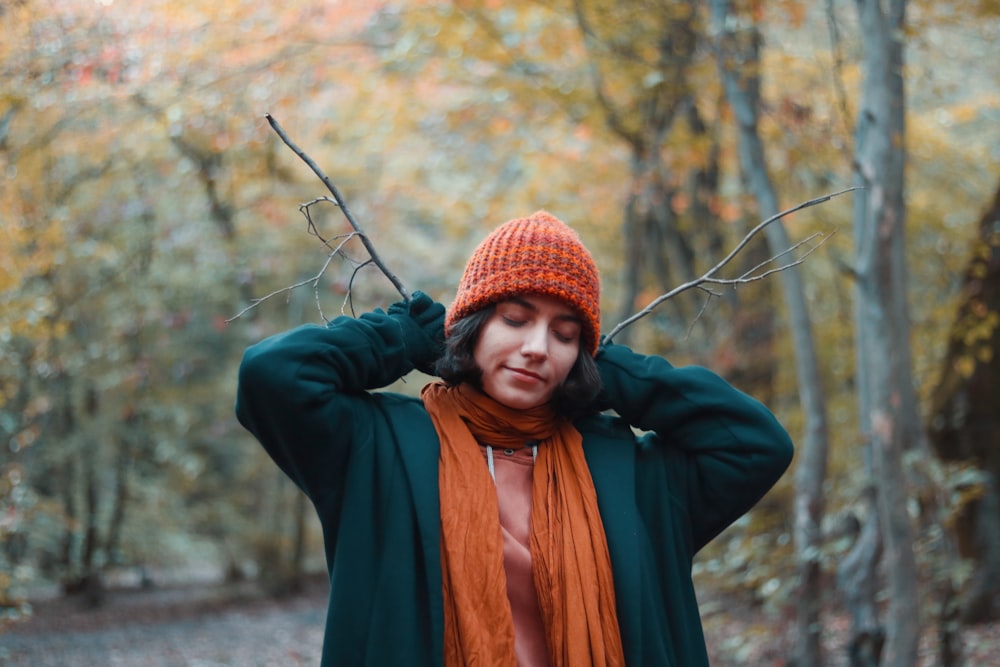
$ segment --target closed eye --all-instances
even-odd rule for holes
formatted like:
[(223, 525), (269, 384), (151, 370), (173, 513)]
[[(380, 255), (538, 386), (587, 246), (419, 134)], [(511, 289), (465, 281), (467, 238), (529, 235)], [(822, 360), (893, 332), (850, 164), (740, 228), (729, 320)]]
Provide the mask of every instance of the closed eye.
[(566, 343), (570, 343), (576, 340), (577, 336), (576, 334), (572, 334), (568, 335), (561, 332), (556, 329), (553, 333), (560, 342)]

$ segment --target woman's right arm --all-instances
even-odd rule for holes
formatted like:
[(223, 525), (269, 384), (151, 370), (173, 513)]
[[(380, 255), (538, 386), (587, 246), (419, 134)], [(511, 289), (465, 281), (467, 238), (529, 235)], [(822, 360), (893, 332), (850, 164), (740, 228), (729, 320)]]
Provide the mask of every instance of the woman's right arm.
[(377, 310), (357, 318), (339, 317), (326, 326), (306, 325), (271, 337), (247, 349), (240, 367), (235, 411), (240, 422), (257, 438), (282, 470), (314, 499), (337, 486), (352, 445), (352, 436), (375, 409), (366, 391), (388, 385), (417, 367), (427, 368), (440, 353), (443, 336), (444, 307), (417, 291), (409, 304), (395, 304), (386, 312)]

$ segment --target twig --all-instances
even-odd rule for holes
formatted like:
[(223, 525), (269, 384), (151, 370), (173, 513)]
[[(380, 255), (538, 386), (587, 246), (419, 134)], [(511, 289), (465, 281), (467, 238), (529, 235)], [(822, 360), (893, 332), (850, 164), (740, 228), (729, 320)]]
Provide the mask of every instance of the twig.
[(289, 292), (300, 287), (311, 284), (313, 285), (315, 298), (323, 320), (327, 321), (321, 307), (318, 288), (319, 282), (325, 273), (333, 259), (339, 254), (343, 255), (342, 250), (343, 246), (354, 237), (361, 235), (357, 232), (352, 232), (343, 236), (343, 240), (332, 250), (318, 273), (312, 277), (274, 291), (263, 297), (252, 299), (249, 305), (232, 317), (225, 320), (227, 324), (232, 322), (265, 301), (280, 294)]
[[(345, 242), (341, 242), (335, 248), (331, 246), (330, 241), (322, 236), (312, 218), (311, 207), (317, 203), (326, 202), (338, 205), (336, 201), (326, 196), (321, 196), (300, 205), (299, 209), (306, 219), (308, 224), (308, 233), (317, 237), (326, 247), (331, 249), (331, 255), (338, 254), (354, 266), (347, 287), (344, 300), (341, 305), (340, 311), (342, 315), (350, 308), (351, 316), (355, 316), (352, 297), (354, 281), (361, 269), (373, 263), (371, 257), (361, 263), (348, 255), (344, 249)], [(315, 284), (317, 304), (319, 306), (318, 284)], [(356, 232), (352, 232), (350, 236), (364, 236)], [(319, 308), (321, 316), (326, 323), (328, 321)]]
[[(406, 303), (410, 302), (410, 295), (398, 277), (388, 269), (379, 256), (367, 235), (365, 234), (349, 209), (339, 191), (329, 178), (317, 164), (289, 138), (280, 125), (270, 114), (266, 114), (267, 121), (284, 143), (304, 161), (320, 179), (332, 194), (337, 205), (344, 214), (350, 224), (360, 237), (373, 262), (393, 285)], [(314, 201), (321, 201), (323, 198)]]
[(736, 285), (756, 281), (776, 272), (786, 270), (799, 264), (825, 240), (808, 251), (806, 255), (790, 263), (770, 270), (758, 275), (752, 275), (755, 271), (803, 245), (819, 235), (815, 234), (760, 264), (738, 278), (732, 279), (718, 278), (714, 276), (735, 258), (757, 234), (770, 224), (800, 210), (828, 201), (837, 196), (860, 189), (856, 186), (806, 201), (766, 219), (753, 228), (735, 247), (730, 253), (700, 277), (682, 284), (652, 300), (646, 307), (615, 326), (604, 338), (604, 342), (611, 342), (614, 337), (628, 326), (649, 314), (661, 303), (683, 292), (696, 287), (704, 289), (704, 284)]

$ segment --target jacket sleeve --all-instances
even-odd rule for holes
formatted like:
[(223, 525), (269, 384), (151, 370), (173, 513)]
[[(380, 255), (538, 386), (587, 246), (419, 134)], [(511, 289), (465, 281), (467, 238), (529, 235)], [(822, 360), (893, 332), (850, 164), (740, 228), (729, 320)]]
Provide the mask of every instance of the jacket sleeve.
[(417, 366), (428, 368), (439, 355), (443, 338), (444, 307), (417, 291), (409, 303), (391, 306), (388, 313), (378, 310), (358, 318), (338, 317), (327, 326), (307, 325), (271, 337), (247, 349), (240, 366), (235, 411), (238, 419), (259, 441), (282, 470), (315, 501), (340, 488), (353, 442), (375, 415), (377, 407), (367, 391), (389, 385)]
[(793, 445), (786, 431), (763, 404), (733, 387), (717, 375), (702, 367), (675, 368), (661, 357), (640, 355), (621, 345), (602, 345), (597, 360), (604, 388), (602, 399), (633, 427), (646, 432), (640, 439), (640, 466), (653, 469), (637, 471), (637, 475), (647, 484), (667, 484), (670, 488), (657, 490), (654, 496), (669, 497), (684, 504), (691, 526), (695, 552), (748, 510), (767, 492), (786, 470), (793, 456)]

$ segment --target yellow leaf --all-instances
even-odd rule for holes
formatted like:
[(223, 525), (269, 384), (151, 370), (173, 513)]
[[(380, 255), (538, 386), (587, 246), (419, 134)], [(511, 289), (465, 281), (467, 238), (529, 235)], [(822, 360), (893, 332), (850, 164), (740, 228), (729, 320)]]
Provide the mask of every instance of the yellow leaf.
[(970, 356), (963, 355), (954, 361), (954, 367), (956, 371), (963, 379), (967, 379), (971, 377), (975, 370), (976, 364), (975, 360)]

